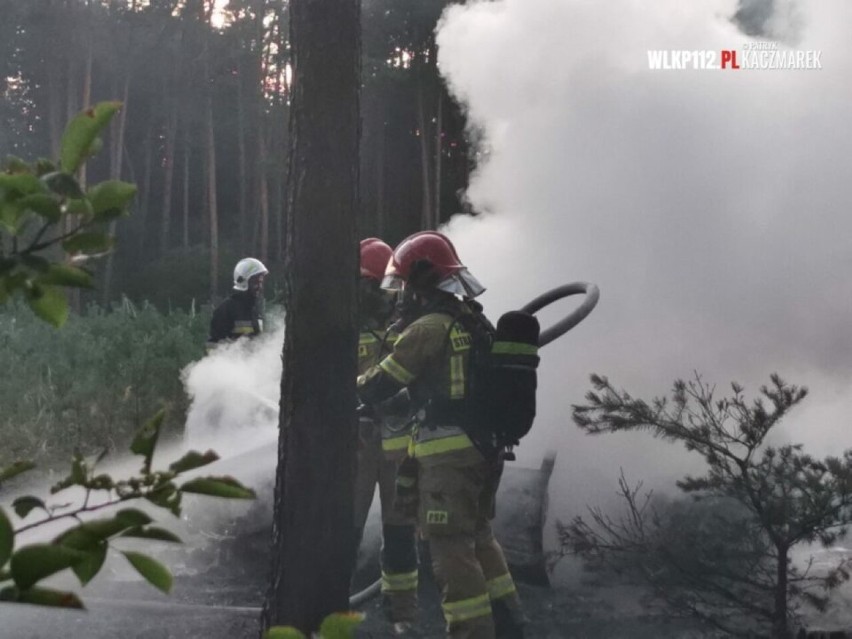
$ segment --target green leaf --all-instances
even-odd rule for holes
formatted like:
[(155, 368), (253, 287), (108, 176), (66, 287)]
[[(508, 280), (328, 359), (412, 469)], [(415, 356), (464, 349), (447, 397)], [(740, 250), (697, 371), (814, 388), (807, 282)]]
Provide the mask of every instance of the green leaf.
[(4, 566), (11, 556), (14, 544), (14, 530), (10, 521), (1, 507), (0, 509), (0, 569)]
[(85, 158), (91, 154), (93, 146), (98, 135), (121, 106), (121, 102), (102, 102), (80, 113), (68, 124), (62, 137), (60, 153), (62, 170), (72, 173), (76, 171)]
[(88, 196), (94, 215), (101, 219), (112, 219), (126, 213), (128, 205), (137, 192), (137, 187), (131, 183), (114, 180), (109, 180), (98, 184), (89, 189)]
[(108, 519), (94, 520), (78, 525), (63, 532), (54, 539), (52, 543), (77, 551), (88, 551), (94, 549), (105, 538), (122, 530), (121, 526), (116, 524), (113, 518)]
[(61, 327), (65, 322), (69, 315), (69, 310), (67, 300), (62, 290), (51, 286), (38, 286), (33, 288), (27, 297), (27, 301), (30, 307), (37, 316), (56, 327)]
[[(0, 176), (0, 190), (6, 191), (6, 199), (12, 199), (34, 193), (44, 193), (45, 187), (38, 177), (29, 173), (7, 174), (3, 172)], [(10, 194), (17, 197), (9, 197)]]
[(28, 589), (43, 579), (72, 566), (86, 558), (85, 553), (59, 545), (41, 544), (35, 544), (21, 548), (11, 556), (11, 570), (13, 578), (17, 586), (24, 590)]
[(306, 636), (299, 630), (291, 626), (275, 626), (268, 629), (264, 635), (264, 639), (306, 639)]
[(128, 527), (134, 527), (143, 526), (152, 523), (151, 517), (142, 511), (134, 508), (119, 510), (116, 514), (116, 518)]
[(72, 566), (72, 569), (83, 587), (90, 582), (98, 573), (101, 569), (106, 559), (108, 548), (108, 543), (103, 540), (96, 544), (93, 548), (88, 549), (85, 553), (85, 558)]
[(17, 200), (12, 202), (0, 202), (0, 224), (12, 235), (17, 235), (21, 229), (26, 218), (26, 213)]
[(232, 477), (227, 476), (225, 477), (206, 477), (194, 479), (187, 482), (180, 487), (181, 492), (200, 494), (225, 498), (244, 499), (253, 499), (257, 496), (254, 491), (244, 486)]
[(34, 509), (38, 508), (46, 510), (44, 502), (40, 499), (34, 496), (22, 496), (13, 501), (12, 506), (18, 516), (23, 519)]
[(171, 574), (167, 568), (160, 563), (144, 554), (130, 551), (123, 551), (122, 553), (139, 573), (142, 576), (150, 583), (163, 592), (167, 593), (171, 590), (173, 578)]
[(17, 601), (20, 603), (25, 603), (51, 607), (57, 607), (79, 609), (85, 609), (85, 607), (77, 595), (71, 592), (67, 592), (44, 588), (36, 588), (38, 587), (20, 592)]
[(97, 135), (93, 140), (88, 150), (87, 157), (93, 156), (99, 153), (103, 148), (103, 141), (101, 137)]
[(114, 517), (88, 521), (65, 531), (53, 540), (54, 544), (81, 551), (89, 551), (95, 549), (103, 541), (114, 535), (118, 534), (129, 527)]
[(190, 451), (178, 460), (170, 464), (169, 468), (172, 472), (179, 473), (185, 472), (197, 468), (202, 467), (218, 460), (219, 456), (211, 449), (202, 454), (196, 451)]
[(25, 210), (33, 211), (45, 219), (49, 222), (54, 223), (58, 222), (61, 216), (61, 210), (60, 205), (54, 196), (44, 193), (34, 193), (23, 197), (16, 203)]
[(39, 158), (35, 164), (35, 168), (36, 174), (40, 177), (48, 173), (55, 172), (57, 169), (55, 163), (45, 158)]
[(161, 426), (165, 416), (165, 411), (161, 408), (143, 427), (136, 435), (130, 447), (131, 452), (138, 455), (142, 455), (145, 459), (143, 470), (144, 473), (150, 473), (151, 462), (156, 446), (160, 431)]
[(38, 255), (28, 255), (21, 255), (20, 262), (30, 269), (39, 273), (45, 273), (49, 270), (50, 264), (49, 260)]
[(87, 198), (73, 198), (67, 200), (66, 207), (66, 212), (69, 214), (82, 216), (88, 220), (94, 215), (91, 204)]
[(348, 612), (344, 613), (334, 613), (326, 617), (323, 621), (320, 627), (320, 636), (324, 639), (350, 639), (355, 636), (355, 628), (362, 623), (364, 616), (362, 613), (354, 612)]
[(10, 155), (6, 159), (3, 167), (4, 171), (11, 174), (22, 173), (31, 173), (31, 167), (19, 157)]
[(114, 242), (113, 238), (105, 233), (97, 232), (79, 232), (63, 242), (62, 245), (66, 252), (70, 254), (82, 253), (87, 255), (91, 255), (105, 253), (112, 249)]
[(26, 590), (22, 590), (14, 586), (5, 588), (0, 593), (0, 601), (31, 604), (43, 606), (84, 609), (85, 607), (75, 593), (72, 593), (37, 587)]
[(172, 532), (162, 528), (156, 527), (140, 527), (128, 529), (120, 535), (123, 537), (128, 537), (139, 538), (162, 541), (174, 543), (182, 543), (182, 540)]
[(40, 179), (52, 192), (58, 195), (69, 198), (80, 198), (84, 197), (83, 191), (75, 177), (70, 173), (59, 171), (43, 175)]
[(4, 468), (0, 468), (0, 483), (32, 469), (36, 467), (34, 463), (30, 461), (19, 460)]
[(100, 543), (127, 530), (146, 525), (152, 522), (151, 518), (145, 513), (137, 509), (122, 509), (112, 517), (98, 519), (87, 521), (65, 531), (55, 538), (53, 543), (77, 550), (89, 551), (98, 547)]
[(64, 264), (50, 264), (45, 275), (39, 277), (37, 281), (42, 284), (47, 284), (66, 287), (87, 288), (94, 288), (94, 280), (92, 274), (87, 270), (77, 267)]
[(146, 495), (145, 498), (156, 506), (166, 509), (177, 517), (180, 517), (182, 494), (178, 492), (176, 486), (170, 482), (160, 488)]

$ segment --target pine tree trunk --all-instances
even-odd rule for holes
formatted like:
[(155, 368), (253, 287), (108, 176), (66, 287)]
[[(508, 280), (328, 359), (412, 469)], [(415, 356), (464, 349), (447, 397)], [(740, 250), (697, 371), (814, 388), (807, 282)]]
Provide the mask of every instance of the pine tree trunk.
[(210, 64), (210, 23), (215, 5), (215, 0), (208, 0), (202, 7), (202, 13), (201, 17), (205, 24), (206, 31), (203, 54), (203, 77), (206, 83), (205, 106), (206, 186), (206, 199), (208, 210), (208, 223), (210, 258), (209, 264), (210, 292), (210, 299), (215, 301), (218, 291), (219, 252), (219, 225), (218, 214), (216, 153), (214, 127), (213, 94), (214, 88), (212, 84)]
[(48, 65), (48, 90), (50, 145), (52, 159), (57, 160), (60, 155), (60, 144), (62, 132), (62, 118), (61, 109), (62, 101), (61, 97), (62, 85), (62, 78), (58, 68), (58, 64), (55, 62)]
[(776, 569), (776, 578), (775, 591), (773, 635), (774, 639), (791, 639), (792, 635), (789, 628), (788, 619), (788, 573), (789, 549), (785, 546), (776, 546), (777, 560)]
[(269, 251), (269, 200), (267, 170), (266, 166), (267, 162), (266, 152), (265, 127), (260, 127), (258, 134), (258, 169), (259, 189), (258, 193), (259, 201), (259, 214), (260, 218), (259, 241), (259, 250), (260, 260), (264, 262), (268, 261)]
[[(110, 179), (120, 180), (122, 175), (124, 151), (124, 137), (126, 128), (130, 79), (128, 74), (124, 80), (124, 87), (122, 93), (122, 106), (117, 119), (114, 119), (111, 125), (110, 148)], [(107, 306), (112, 294), (112, 283), (114, 268), (114, 251), (108, 255), (106, 264), (102, 297), (102, 304)], [(109, 226), (109, 235), (114, 237), (116, 233), (116, 221), (112, 220)]]
[(375, 194), (376, 201), (375, 210), (375, 223), (376, 233), (379, 238), (384, 237), (385, 229), (385, 162), (386, 140), (386, 130), (384, 112), (384, 104), (380, 103), (378, 108), (381, 110), (377, 131), (376, 152), (375, 162), (376, 169), (375, 173), (376, 177)]
[(443, 129), (442, 115), (443, 109), (443, 87), (439, 82), (437, 93), (438, 98), (436, 109), (435, 147), (434, 160), (434, 214), (431, 228), (437, 229), (441, 222), (441, 201), (442, 157), (443, 139), (442, 141)]
[(428, 126), (426, 115), (424, 81), (422, 77), (418, 80), (417, 109), (421, 163), (421, 173), (422, 205), (420, 226), (422, 230), (431, 229), (432, 209), (431, 197), (432, 183), (430, 177), (430, 160)]
[[(92, 82), (92, 66), (93, 62), (92, 43), (92, 37), (91, 32), (87, 32), (87, 49), (83, 75), (81, 102), (82, 108), (88, 108), (91, 102)], [(67, 291), (70, 309), (79, 314), (82, 308), (81, 288), (72, 288)], [(87, 186), (87, 166), (84, 162), (79, 169), (78, 174), (78, 181), (82, 189), (85, 191)], [(70, 224), (77, 225), (76, 216), (68, 216), (65, 220)], [(78, 108), (74, 108), (75, 114)]]
[(240, 72), (237, 77), (237, 120), (238, 166), (238, 185), (239, 195), (238, 204), (239, 244), (241, 252), (246, 252), (247, 202), (247, 168), (246, 145), (245, 139), (246, 135), (246, 120), (245, 99), (243, 86), (244, 76), (242, 65), (240, 65)]
[(160, 251), (162, 255), (169, 250), (171, 227), (172, 196), (174, 177), (174, 171), (177, 128), (177, 104), (174, 103), (168, 117), (165, 136), (165, 144), (163, 164), (164, 175), (163, 177), (162, 212), (160, 234)]
[(190, 140), (188, 128), (185, 127), (184, 137), (183, 172), (183, 177), (182, 182), (183, 186), (182, 201), (182, 247), (187, 250), (190, 244), (189, 233), (189, 213), (190, 191), (190, 165), (191, 153)]
[[(274, 220), (275, 242), (275, 259), (280, 262), (284, 260), (285, 253), (284, 249), (285, 223), (284, 216), (285, 212), (284, 193), (284, 171), (276, 172), (271, 176), (273, 187), (271, 214)], [(271, 138), (270, 149), (286, 149), (286, 123), (273, 122), (270, 124), (274, 134)], [(273, 166), (280, 166), (275, 162)]]
[(143, 145), (143, 160), (144, 164), (142, 182), (139, 197), (139, 214), (137, 219), (137, 223), (140, 229), (137, 240), (139, 244), (138, 248), (141, 254), (146, 246), (148, 213), (150, 200), (153, 155), (153, 132), (149, 126)]
[(216, 157), (212, 98), (209, 94), (206, 99), (206, 116), (205, 120), (206, 140), (206, 186), (209, 224), (209, 239), (210, 259), (209, 266), (210, 288), (210, 299), (216, 299), (218, 288), (219, 241), (218, 226), (218, 217), (216, 181)]
[(291, 122), (287, 252), (287, 308), (280, 418), (279, 455), (275, 494), (272, 580), (264, 606), (262, 626), (291, 624), (307, 632), (316, 630), (326, 614), (347, 609), (352, 560), (354, 455), (356, 439), (355, 388), (357, 349), (356, 295), (357, 273), (357, 218), (360, 55), (359, 0), (338, 0), (320, 3), (310, 0), (291, 0), (290, 7), (294, 79)]

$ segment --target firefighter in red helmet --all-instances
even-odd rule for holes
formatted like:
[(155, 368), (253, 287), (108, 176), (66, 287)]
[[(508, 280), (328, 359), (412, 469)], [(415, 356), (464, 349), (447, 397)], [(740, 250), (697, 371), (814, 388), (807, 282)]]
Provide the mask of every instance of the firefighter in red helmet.
[(407, 458), (401, 463), (397, 485), (398, 500), (409, 502), (414, 493), (420, 531), (428, 539), (434, 572), (443, 594), (442, 607), (451, 639), (523, 638), (523, 617), (518, 595), (501, 548), (493, 535), (490, 524), (501, 463), (493, 451), (479, 450), (468, 433), (465, 412), (471, 336), (459, 319), (464, 314), (481, 313), (481, 308), (473, 299), (485, 289), (461, 262), (451, 241), (439, 232), (427, 231), (411, 235), (394, 250), (382, 286), (402, 292), (403, 314), (408, 322), (389, 354), (358, 378), (359, 395), (366, 404), (376, 405), (406, 387), (414, 404), (425, 406), (425, 417), (415, 428)]
[[(393, 508), (397, 467), (406, 454), (411, 430), (407, 415), (381, 414), (381, 410), (359, 416), (359, 444), (355, 490), (355, 511), (356, 541), (360, 540), (377, 484), (381, 503), (383, 541), (381, 554), (382, 592), (387, 613), (395, 634), (402, 635), (408, 631), (416, 617), (418, 575), (415, 536), (416, 517), (404, 514)], [(393, 296), (380, 288), (393, 249), (377, 238), (368, 238), (360, 242), (360, 274), (359, 293), (360, 329), (358, 359), (359, 374), (365, 372), (391, 352), (397, 334), (386, 329), (393, 311)]]

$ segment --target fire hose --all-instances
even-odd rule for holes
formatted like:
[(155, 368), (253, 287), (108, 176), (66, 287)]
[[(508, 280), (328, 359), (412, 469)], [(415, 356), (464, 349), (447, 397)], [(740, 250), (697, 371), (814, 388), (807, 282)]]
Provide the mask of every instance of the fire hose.
[[(540, 333), (539, 338), (539, 348), (554, 341), (576, 326), (588, 316), (598, 303), (600, 294), (597, 285), (586, 282), (573, 282), (550, 290), (538, 296), (523, 306), (520, 310), (527, 313), (534, 314), (553, 303), (564, 298), (580, 294), (586, 295), (584, 301), (575, 309), (551, 326)], [(350, 607), (353, 608), (369, 600), (381, 591), (381, 578), (366, 588), (350, 596)]]

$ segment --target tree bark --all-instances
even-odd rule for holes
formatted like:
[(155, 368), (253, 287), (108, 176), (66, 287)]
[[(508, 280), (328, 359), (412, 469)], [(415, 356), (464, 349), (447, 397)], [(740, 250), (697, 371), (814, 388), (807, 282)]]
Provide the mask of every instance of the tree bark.
[(258, 171), (259, 189), (258, 193), (259, 201), (259, 250), (260, 260), (264, 262), (268, 261), (269, 251), (269, 195), (267, 171), (267, 157), (265, 134), (266, 127), (260, 125), (258, 132)]
[(203, 77), (206, 83), (205, 96), (205, 143), (206, 185), (205, 191), (208, 210), (209, 256), (210, 299), (215, 301), (218, 291), (219, 249), (219, 224), (217, 192), (217, 172), (213, 104), (213, 91), (210, 64), (211, 52), (209, 27), (215, 5), (214, 0), (209, 0), (202, 5), (202, 18), (206, 30), (202, 54), (203, 58)]
[(443, 104), (443, 87), (439, 82), (437, 93), (435, 140), (434, 167), (434, 211), (432, 224), (432, 228), (437, 229), (441, 222), (441, 184), (442, 174), (443, 124), (442, 120)]
[[(110, 179), (121, 180), (124, 152), (124, 137), (126, 128), (130, 79), (129, 75), (125, 75), (122, 96), (122, 107), (117, 118), (111, 123), (110, 148)], [(106, 263), (102, 299), (102, 305), (107, 306), (112, 293), (112, 282), (114, 270), (114, 252), (110, 252)], [(116, 221), (112, 220), (109, 226), (109, 236), (116, 236)]]
[(182, 247), (187, 250), (190, 244), (189, 235), (189, 212), (190, 190), (190, 158), (191, 154), (190, 139), (188, 128), (185, 127), (184, 138), (183, 171), (182, 184), (183, 182), (182, 203)]
[(206, 141), (206, 186), (209, 226), (209, 239), (210, 259), (209, 266), (210, 288), (210, 296), (211, 300), (217, 296), (218, 286), (219, 246), (217, 193), (216, 184), (216, 157), (212, 98), (209, 94), (206, 98), (206, 119), (205, 123)]
[(171, 106), (167, 122), (165, 134), (165, 143), (163, 165), (164, 174), (163, 178), (162, 211), (160, 235), (160, 254), (168, 252), (170, 242), (172, 209), (172, 204), (177, 127), (177, 102)]
[(139, 200), (139, 214), (137, 218), (140, 231), (137, 242), (139, 250), (143, 252), (146, 245), (147, 231), (147, 222), (150, 199), (153, 156), (153, 133), (152, 128), (149, 128), (146, 134), (143, 145), (143, 160), (144, 164), (142, 181)]
[(776, 544), (777, 561), (776, 568), (776, 574), (774, 616), (775, 616), (773, 634), (774, 639), (790, 639), (791, 635), (788, 622), (788, 574), (789, 550), (786, 546)]
[(237, 135), (238, 157), (238, 183), (239, 195), (238, 204), (239, 244), (241, 252), (251, 252), (246, 250), (247, 222), (247, 178), (246, 131), (246, 121), (245, 98), (243, 86), (245, 69), (240, 63), (237, 78)]
[(381, 115), (378, 125), (376, 134), (377, 140), (376, 145), (377, 151), (375, 159), (376, 165), (376, 183), (375, 187), (376, 191), (375, 196), (376, 200), (375, 221), (375, 225), (377, 236), (381, 238), (384, 236), (385, 228), (385, 166), (386, 130), (384, 114), (384, 105), (380, 103)]
[[(88, 108), (91, 102), (92, 84), (92, 67), (93, 63), (92, 40), (92, 35), (89, 29), (86, 34), (87, 48), (82, 81), (81, 107)], [(81, 290), (78, 288), (72, 288), (67, 291), (69, 306), (75, 313), (80, 314), (82, 307), (82, 303)], [(78, 171), (78, 181), (84, 192), (87, 187), (87, 165), (83, 162)], [(76, 225), (76, 216), (66, 216), (66, 223)], [(69, 107), (72, 101), (69, 100)], [(77, 108), (74, 109), (76, 115)]]
[(262, 627), (290, 623), (305, 632), (315, 631), (326, 614), (347, 609), (352, 561), (353, 512), (352, 507), (356, 436), (355, 383), (357, 364), (357, 221), (360, 54), (360, 0), (337, 0), (320, 3), (312, 0), (292, 0), (290, 7), (294, 81), (291, 119), (287, 254), (287, 308), (280, 418), (279, 457), (275, 495), (273, 573), (262, 616)]
[(425, 81), (422, 76), (426, 72), (421, 70), (421, 76), (418, 80), (417, 109), (421, 163), (421, 186), (422, 190), (421, 229), (431, 229), (432, 210), (431, 197), (432, 184), (430, 177), (430, 164), (429, 141), (425, 102)]

